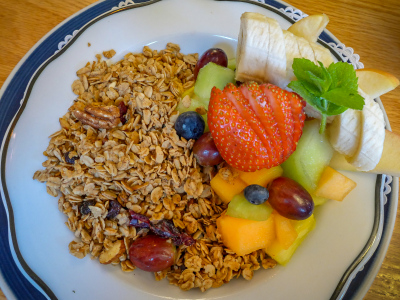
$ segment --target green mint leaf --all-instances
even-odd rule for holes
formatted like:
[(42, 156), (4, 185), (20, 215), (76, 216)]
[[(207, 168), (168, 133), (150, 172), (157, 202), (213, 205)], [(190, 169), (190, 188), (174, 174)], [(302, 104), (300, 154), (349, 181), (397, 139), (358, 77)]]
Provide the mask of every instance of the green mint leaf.
[(329, 103), (328, 108), (325, 115), (330, 116), (338, 115), (342, 113), (348, 109), (347, 107), (337, 105), (333, 103)]
[(320, 96), (322, 94), (319, 87), (311, 83), (305, 81), (301, 81), (301, 83), (303, 86), (305, 88), (311, 93), (316, 96)]
[(324, 92), (328, 91), (331, 86), (332, 82), (332, 77), (330, 73), (329, 73), (327, 69), (323, 64), (322, 62), (318, 61), (319, 64), (321, 68), (322, 72), (322, 79), (323, 77), (325, 81), (324, 88)]
[(306, 85), (308, 90), (314, 92), (320, 91), (321, 94), (321, 88), (317, 79), (321, 77), (321, 73), (320, 67), (316, 65), (311, 61), (307, 59), (301, 58), (294, 58), (293, 65), (292, 64), (293, 71), (297, 79), (302, 82)]
[(288, 87), (300, 95), (307, 103), (320, 112), (322, 116), (321, 123), (320, 132), (324, 132), (327, 116), (342, 114), (347, 108), (361, 110), (364, 104), (364, 99), (358, 93), (358, 80), (354, 68), (349, 64), (342, 62), (332, 63), (327, 69), (322, 63), (318, 61), (318, 66), (308, 59), (300, 58), (294, 58), (292, 68), (297, 80), (289, 83)]
[(295, 75), (299, 81), (304, 81), (308, 82), (309, 78), (309, 73), (311, 73), (319, 77), (320, 77), (321, 73), (320, 67), (316, 65), (311, 61), (307, 59), (303, 58), (294, 58), (292, 66), (293, 70), (293, 71)]
[(328, 71), (331, 76), (332, 80), (331, 89), (342, 88), (349, 90), (357, 91), (358, 87), (358, 79), (355, 70), (352, 65), (344, 62), (336, 62), (338, 63), (332, 64), (328, 67)]
[(323, 106), (322, 102), (323, 98), (316, 96), (305, 87), (302, 82), (298, 81), (293, 81), (288, 84), (288, 87), (298, 94), (309, 104), (317, 110), (323, 112), (321, 111), (325, 111), (325, 108)]
[(339, 106), (342, 106), (353, 109), (360, 110), (363, 108), (364, 103), (364, 99), (356, 92), (355, 93), (346, 89), (342, 88), (337, 88), (332, 90), (331, 90), (321, 95), (321, 97)]

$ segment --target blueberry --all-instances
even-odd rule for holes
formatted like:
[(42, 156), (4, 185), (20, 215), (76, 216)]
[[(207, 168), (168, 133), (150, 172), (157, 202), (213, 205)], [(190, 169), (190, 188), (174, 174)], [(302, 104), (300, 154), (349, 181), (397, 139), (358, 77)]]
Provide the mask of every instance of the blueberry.
[(247, 186), (244, 190), (244, 195), (247, 201), (248, 201), (253, 204), (258, 205), (262, 204), (263, 203), (268, 200), (269, 196), (269, 192), (268, 191), (265, 187), (255, 184)]
[(179, 136), (184, 138), (187, 140), (193, 139), (196, 140), (202, 136), (205, 128), (205, 124), (204, 120), (201, 115), (196, 112), (192, 111), (188, 111), (179, 115), (175, 123), (175, 129), (178, 135)]

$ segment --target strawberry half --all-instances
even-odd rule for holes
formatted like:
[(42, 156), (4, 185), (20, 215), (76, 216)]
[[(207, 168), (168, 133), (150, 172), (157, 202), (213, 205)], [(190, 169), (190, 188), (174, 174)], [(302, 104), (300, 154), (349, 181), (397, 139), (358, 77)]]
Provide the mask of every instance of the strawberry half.
[(273, 161), (276, 160), (274, 150), (272, 146), (272, 138), (267, 133), (264, 128), (262, 124), (255, 114), (250, 105), (249, 102), (241, 92), (234, 84), (229, 84), (225, 87), (224, 92), (226, 93), (227, 97), (239, 113), (241, 117), (245, 119), (251, 128), (257, 136), (261, 141), (266, 149), (269, 157), (269, 164), (273, 164)]
[(295, 143), (295, 148), (297, 145), (297, 143), (300, 138), (302, 134), (302, 129), (303, 129), (306, 116), (304, 112), (304, 108), (306, 104), (306, 102), (305, 101), (301, 99), (299, 95), (295, 93), (290, 93), (289, 98), (291, 102), (292, 114), (294, 126), (293, 140)]
[(283, 153), (283, 157), (285, 161), (295, 149), (295, 144), (293, 140), (294, 127), (291, 106), (291, 101), (288, 96), (289, 92), (286, 91), (274, 85), (270, 84), (264, 84), (260, 86), (260, 87), (269, 102), (275, 118), (277, 122), (282, 141)]
[(263, 168), (269, 168), (279, 165), (289, 157), (293, 152), (301, 135), (305, 117), (302, 101), (298, 95), (283, 90), (273, 85), (267, 84), (259, 85), (255, 83), (246, 83), (238, 88), (232, 84), (228, 84), (222, 91), (215, 87), (212, 89), (208, 113), (208, 123), (212, 137), (222, 157), (232, 166), (243, 171), (253, 171)]
[(210, 131), (219, 152), (226, 162), (237, 169), (245, 171), (254, 171), (270, 163), (268, 152), (261, 141), (249, 125), (245, 119), (243, 119), (232, 103), (227, 98), (226, 94), (214, 86), (211, 92), (208, 114), (208, 123)]
[(266, 97), (258, 84), (254, 82), (249, 82), (239, 87), (245, 97), (248, 99), (252, 109), (255, 113), (264, 127), (264, 129), (271, 138), (272, 142), (272, 150), (274, 153), (274, 162), (272, 166), (278, 165), (282, 162), (283, 154), (282, 141), (277, 121), (274, 117), (273, 111)]

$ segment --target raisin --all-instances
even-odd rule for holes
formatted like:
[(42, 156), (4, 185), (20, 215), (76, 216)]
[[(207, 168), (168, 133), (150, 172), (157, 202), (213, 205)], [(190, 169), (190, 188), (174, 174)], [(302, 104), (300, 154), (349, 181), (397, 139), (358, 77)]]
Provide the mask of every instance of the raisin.
[(109, 201), (109, 207), (108, 211), (107, 218), (115, 218), (119, 213), (122, 206), (121, 205), (118, 201), (114, 200), (110, 200), (112, 201)]
[(80, 206), (80, 211), (82, 215), (86, 215), (90, 213), (91, 211), (89, 207), (89, 206), (93, 206), (97, 203), (96, 202), (95, 200), (87, 200), (89, 201), (84, 201)]
[(66, 163), (73, 164), (76, 162), (74, 161), (80, 158), (77, 156), (70, 157), (70, 155), (69, 157), (70, 151), (69, 151), (65, 153), (64, 156)]
[(127, 120), (126, 119), (125, 114), (126, 114), (128, 109), (127, 107), (123, 101), (121, 101), (118, 105), (118, 107), (120, 111), (120, 122), (121, 120), (122, 124), (125, 124)]

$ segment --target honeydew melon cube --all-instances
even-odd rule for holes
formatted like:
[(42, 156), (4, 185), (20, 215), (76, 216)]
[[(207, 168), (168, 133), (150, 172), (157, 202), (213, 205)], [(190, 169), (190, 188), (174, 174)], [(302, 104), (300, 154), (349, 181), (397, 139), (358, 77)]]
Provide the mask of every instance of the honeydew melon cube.
[[(293, 154), (281, 165), (283, 169), (283, 175), (296, 181), (300, 184), (313, 196), (315, 196), (315, 190), (322, 173), (325, 168), (329, 163), (334, 152), (328, 139), (326, 133), (320, 134), (319, 131), (320, 125), (319, 120), (315, 119), (316, 120), (306, 121), (303, 129), (303, 133)], [(318, 198), (315, 199), (315, 205), (322, 203), (326, 200), (324, 199)]]
[(235, 83), (235, 78), (234, 80), (235, 72), (228, 68), (223, 67), (211, 62), (199, 70), (194, 89), (194, 93), (202, 102), (206, 104), (206, 109), (208, 109), (208, 105), (210, 97), (211, 91), (214, 86), (222, 90), (228, 83)]
[(267, 220), (270, 216), (273, 210), (269, 204), (265, 203), (258, 205), (250, 203), (245, 197), (243, 193), (234, 196), (230, 203), (229, 202), (228, 208), (226, 214), (236, 218), (240, 218), (257, 221), (263, 221)]

